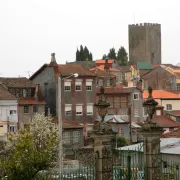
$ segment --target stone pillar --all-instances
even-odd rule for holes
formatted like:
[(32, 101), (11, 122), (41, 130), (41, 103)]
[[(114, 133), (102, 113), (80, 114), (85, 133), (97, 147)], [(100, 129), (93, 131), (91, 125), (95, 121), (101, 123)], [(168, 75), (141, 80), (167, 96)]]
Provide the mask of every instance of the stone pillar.
[(142, 133), (144, 144), (143, 142), (144, 152), (145, 171), (145, 178), (146, 176), (148, 180), (161, 180), (162, 170), (162, 166), (160, 150), (160, 136), (162, 135), (163, 131), (163, 129), (157, 126), (156, 123), (148, 122), (143, 125), (141, 130), (140, 131), (141, 135)]
[(100, 122), (95, 125), (95, 126), (99, 126), (98, 129), (98, 131), (93, 131), (93, 133), (91, 136), (94, 140), (94, 153), (96, 153), (96, 180), (111, 180), (113, 175), (112, 174), (113, 161), (112, 156), (112, 150), (111, 141), (114, 135), (112, 129), (105, 123)]

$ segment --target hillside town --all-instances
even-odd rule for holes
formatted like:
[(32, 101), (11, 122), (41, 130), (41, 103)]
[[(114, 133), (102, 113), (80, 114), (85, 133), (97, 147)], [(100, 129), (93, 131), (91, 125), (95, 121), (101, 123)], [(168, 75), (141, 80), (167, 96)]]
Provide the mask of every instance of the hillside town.
[[(113, 59), (107, 55), (102, 59), (82, 60), (67, 62), (61, 65), (54, 52), (45, 60), (41, 67), (36, 67), (36, 71), (29, 78), (23, 77), (0, 77), (0, 142), (7, 142), (9, 137), (13, 134), (17, 134), (28, 127), (34, 117), (38, 114), (42, 114), (45, 116), (51, 116), (53, 122), (62, 128), (60, 132), (62, 143), (62, 151), (64, 164), (71, 160), (75, 162), (78, 155), (77, 149), (83, 149), (83, 153), (90, 148), (94, 147), (94, 141), (91, 135), (97, 122), (100, 122), (102, 117), (104, 123), (106, 123), (118, 137), (124, 138), (127, 142), (121, 149), (125, 152), (129, 150), (134, 150), (143, 142), (144, 136), (142, 130), (148, 119), (149, 113), (148, 109), (144, 104), (148, 99), (152, 93), (153, 100), (158, 103), (154, 110), (151, 121), (162, 129), (160, 153), (170, 161), (177, 160), (180, 164), (180, 66), (172, 64), (164, 64), (161, 59), (161, 24), (143, 23), (145, 24), (134, 24), (128, 26), (129, 32), (129, 53), (127, 63), (122, 66), (117, 59)], [(105, 109), (105, 113), (103, 116), (97, 104), (100, 100), (110, 104)], [(116, 149), (120, 147), (116, 142)]]

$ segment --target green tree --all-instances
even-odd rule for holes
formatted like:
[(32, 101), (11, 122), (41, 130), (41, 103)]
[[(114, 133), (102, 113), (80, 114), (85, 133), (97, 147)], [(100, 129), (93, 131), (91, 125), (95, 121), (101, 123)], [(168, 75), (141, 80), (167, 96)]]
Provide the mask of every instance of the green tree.
[(102, 58), (102, 60), (105, 60), (107, 56), (106, 55), (105, 53)]
[(128, 65), (127, 64), (128, 58), (127, 54), (128, 55), (124, 47), (121, 46), (118, 51), (117, 56), (117, 60), (119, 63), (119, 65), (124, 66)]
[(80, 59), (81, 59), (79, 50), (77, 48), (76, 55), (76, 61), (80, 61)]
[(57, 126), (53, 123), (51, 118), (43, 115), (37, 114), (32, 120), (30, 124), (29, 128), (18, 132), (19, 134), (11, 135), (7, 144), (4, 151), (5, 152), (3, 156), (0, 156), (0, 176), (2, 177), (6, 176), (11, 180), (29, 180), (34, 179), (36, 175), (39, 171), (47, 169), (51, 164), (54, 160), (58, 142), (58, 133)]
[(113, 142), (113, 147), (115, 148), (118, 147), (116, 148), (122, 147), (128, 145), (128, 140), (123, 136), (114, 136), (112, 140)]
[(92, 61), (93, 59), (92, 53), (90, 51), (89, 56), (89, 61)]
[(111, 59), (116, 59), (116, 52), (114, 47), (110, 49), (108, 54), (108, 58)]

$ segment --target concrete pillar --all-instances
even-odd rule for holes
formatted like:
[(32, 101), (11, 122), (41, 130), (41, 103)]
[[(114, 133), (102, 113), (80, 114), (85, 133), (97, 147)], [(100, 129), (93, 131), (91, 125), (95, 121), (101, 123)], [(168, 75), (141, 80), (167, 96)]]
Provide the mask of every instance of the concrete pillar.
[(140, 131), (140, 132), (143, 137), (144, 153), (145, 171), (144, 173), (148, 180), (161, 180), (162, 170), (162, 166), (160, 148), (160, 136), (162, 135), (163, 131), (163, 129), (157, 126), (155, 123), (150, 122), (143, 125), (141, 130)]

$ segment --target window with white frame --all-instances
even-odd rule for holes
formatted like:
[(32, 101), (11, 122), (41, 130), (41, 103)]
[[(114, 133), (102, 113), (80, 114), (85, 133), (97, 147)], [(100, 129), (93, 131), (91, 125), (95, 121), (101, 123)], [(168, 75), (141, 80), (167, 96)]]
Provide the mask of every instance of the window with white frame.
[(172, 109), (172, 104), (166, 104), (166, 109), (167, 111), (171, 111)]
[(80, 131), (73, 131), (73, 145), (75, 143), (79, 143), (80, 139)]
[(86, 81), (86, 91), (92, 91), (92, 81)]
[(87, 115), (93, 115), (93, 105), (91, 104), (87, 104)]
[(76, 114), (77, 116), (81, 116), (83, 114), (82, 109), (82, 105), (76, 105)]
[(17, 114), (17, 110), (10, 110), (10, 115), (16, 115)]
[(139, 93), (134, 93), (133, 96), (134, 101), (135, 100), (139, 100)]
[(80, 81), (76, 81), (75, 84), (75, 90), (77, 91), (81, 91), (82, 87), (82, 82)]
[(9, 128), (9, 132), (12, 133), (10, 132), (15, 132), (15, 126), (10, 125)]
[(139, 108), (135, 108), (134, 111), (134, 117), (139, 117)]
[(63, 132), (63, 138), (64, 144), (70, 144), (70, 132)]
[(66, 103), (65, 108), (65, 116), (71, 116), (72, 114), (72, 106), (71, 105), (67, 105)]
[(64, 85), (64, 90), (67, 91), (71, 91), (71, 82), (68, 81), (67, 83), (65, 80)]

